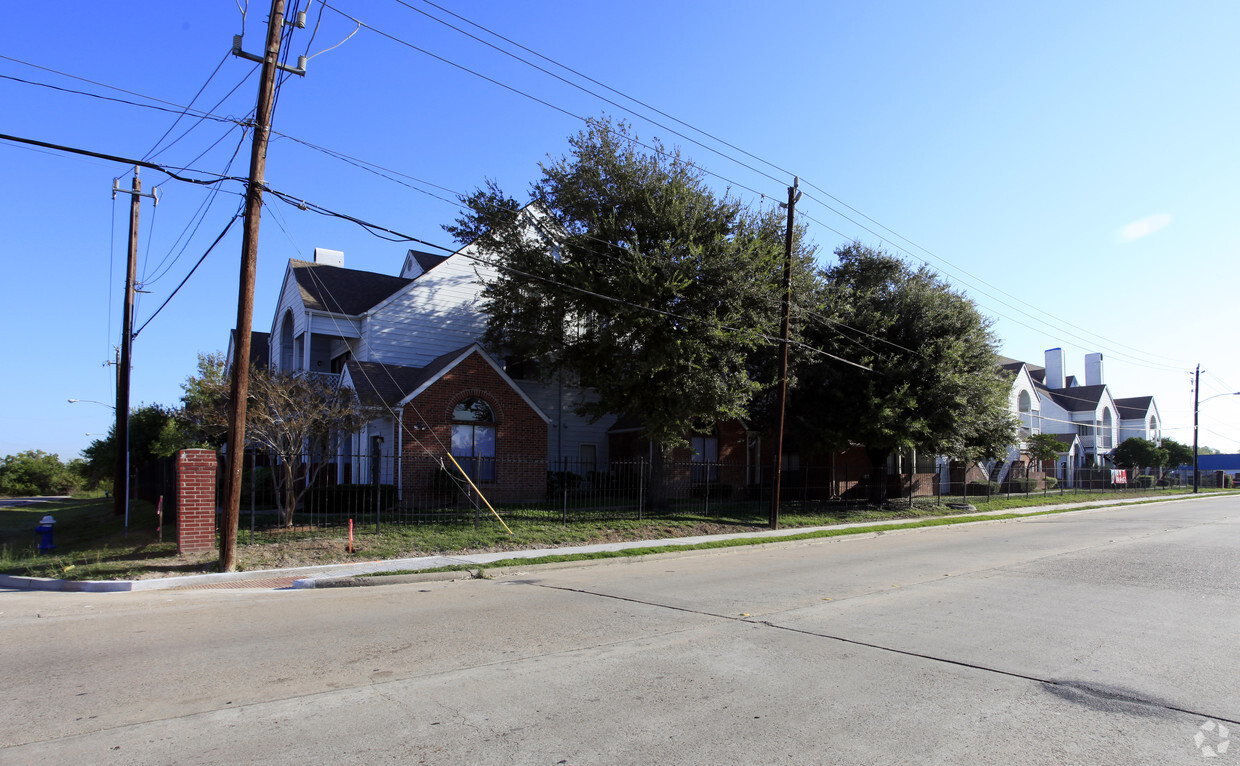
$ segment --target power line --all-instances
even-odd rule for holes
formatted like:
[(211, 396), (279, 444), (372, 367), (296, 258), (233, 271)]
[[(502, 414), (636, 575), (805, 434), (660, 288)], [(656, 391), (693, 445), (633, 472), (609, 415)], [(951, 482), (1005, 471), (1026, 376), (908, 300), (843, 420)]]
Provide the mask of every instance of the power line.
[(211, 74), (197, 92), (186, 107), (176, 118), (170, 126), (143, 157), (143, 159), (151, 159), (153, 153), (175, 128), (186, 115), (214, 78), (228, 59), (230, 54), (226, 53)]
[(135, 165), (159, 171), (176, 180), (201, 185), (211, 185), (226, 181), (238, 181), (245, 182), (244, 178), (229, 176), (219, 176), (213, 180), (205, 180), (186, 177), (172, 171), (192, 172), (207, 175), (215, 175), (206, 171), (190, 168), (171, 167), (142, 160), (104, 153), (5, 134), (0, 134), (0, 140), (4, 140), (51, 149), (73, 154), (98, 158), (129, 165)]
[(222, 231), (194, 265), (186, 276), (154, 313), (132, 334), (131, 338), (135, 339), (150, 322), (162, 311), (185, 284), (216, 246), (224, 237), (239, 217), (239, 212), (232, 216)]
[[(90, 97), (100, 100), (112, 102), (174, 114), (185, 111), (189, 108), (174, 104), (169, 108), (150, 104), (146, 104), (84, 91), (72, 89), (20, 78), (9, 75), (0, 75), (0, 79), (46, 88), (62, 92)], [(194, 110), (187, 110), (205, 118), (220, 122), (238, 122), (233, 119)], [(134, 95), (167, 104), (172, 103), (135, 93)], [(116, 89), (123, 92), (130, 93), (121, 89)]]

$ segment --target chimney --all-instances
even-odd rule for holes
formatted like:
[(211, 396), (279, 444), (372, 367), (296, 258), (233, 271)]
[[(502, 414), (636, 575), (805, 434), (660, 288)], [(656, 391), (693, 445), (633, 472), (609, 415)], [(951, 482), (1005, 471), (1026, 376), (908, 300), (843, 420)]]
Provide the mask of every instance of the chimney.
[(1062, 389), (1065, 383), (1064, 356), (1063, 348), (1055, 348), (1044, 351), (1045, 365), (1045, 384), (1048, 389)]
[(342, 251), (339, 251), (316, 247), (314, 253), (314, 261), (316, 264), (340, 267), (344, 266), (344, 255)]
[(1105, 384), (1103, 370), (1103, 357), (1102, 353), (1095, 352), (1085, 356), (1085, 369), (1086, 385), (1101, 385)]

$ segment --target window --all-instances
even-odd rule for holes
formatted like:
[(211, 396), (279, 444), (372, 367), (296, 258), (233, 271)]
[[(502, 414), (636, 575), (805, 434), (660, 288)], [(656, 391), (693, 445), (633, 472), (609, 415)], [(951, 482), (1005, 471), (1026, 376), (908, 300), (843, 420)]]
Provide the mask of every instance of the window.
[(597, 470), (597, 449), (595, 444), (579, 444), (579, 474), (586, 477)]
[(691, 439), (693, 452), (691, 460), (695, 464), (692, 468), (692, 481), (696, 483), (717, 482), (719, 477), (718, 454), (718, 439), (714, 437), (702, 437), (696, 436)]
[(494, 417), (490, 406), (480, 398), (472, 397), (461, 401), (453, 410), (452, 441), (452, 455), (474, 481), (495, 482), (495, 434)]

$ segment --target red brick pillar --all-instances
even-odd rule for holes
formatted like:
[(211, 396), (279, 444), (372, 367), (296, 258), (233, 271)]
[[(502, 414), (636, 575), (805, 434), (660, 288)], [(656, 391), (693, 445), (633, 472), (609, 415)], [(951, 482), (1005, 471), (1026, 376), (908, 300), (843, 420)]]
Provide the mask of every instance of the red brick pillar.
[(215, 540), (216, 481), (217, 455), (212, 449), (185, 449), (176, 454), (178, 553), (188, 553), (215, 550)]

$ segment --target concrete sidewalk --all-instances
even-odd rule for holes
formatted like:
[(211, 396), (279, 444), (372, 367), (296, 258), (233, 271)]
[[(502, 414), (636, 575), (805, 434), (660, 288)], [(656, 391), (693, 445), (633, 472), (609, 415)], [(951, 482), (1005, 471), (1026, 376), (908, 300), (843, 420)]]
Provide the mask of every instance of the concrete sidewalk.
[[(362, 583), (347, 581), (353, 578), (387, 572), (409, 573), (403, 580), (460, 579), (474, 576), (467, 569), (509, 559), (530, 559), (561, 555), (585, 554), (639, 548), (693, 545), (723, 540), (756, 539), (777, 542), (787, 537), (828, 530), (920, 523), (928, 520), (961, 516), (1033, 515), (1049, 511), (1088, 511), (1117, 506), (1146, 504), (1150, 502), (1177, 502), (1217, 496), (1217, 493), (1152, 500), (1140, 499), (1057, 504), (983, 512), (973, 512), (905, 520), (875, 521), (702, 536), (672, 538), (448, 556), (431, 556), (293, 568), (205, 574), (134, 580), (70, 580), (0, 575), (0, 588), (76, 592), (117, 592), (201, 588), (310, 588)], [(463, 571), (427, 572), (445, 567), (463, 567)], [(974, 523), (994, 523), (983, 520)]]

